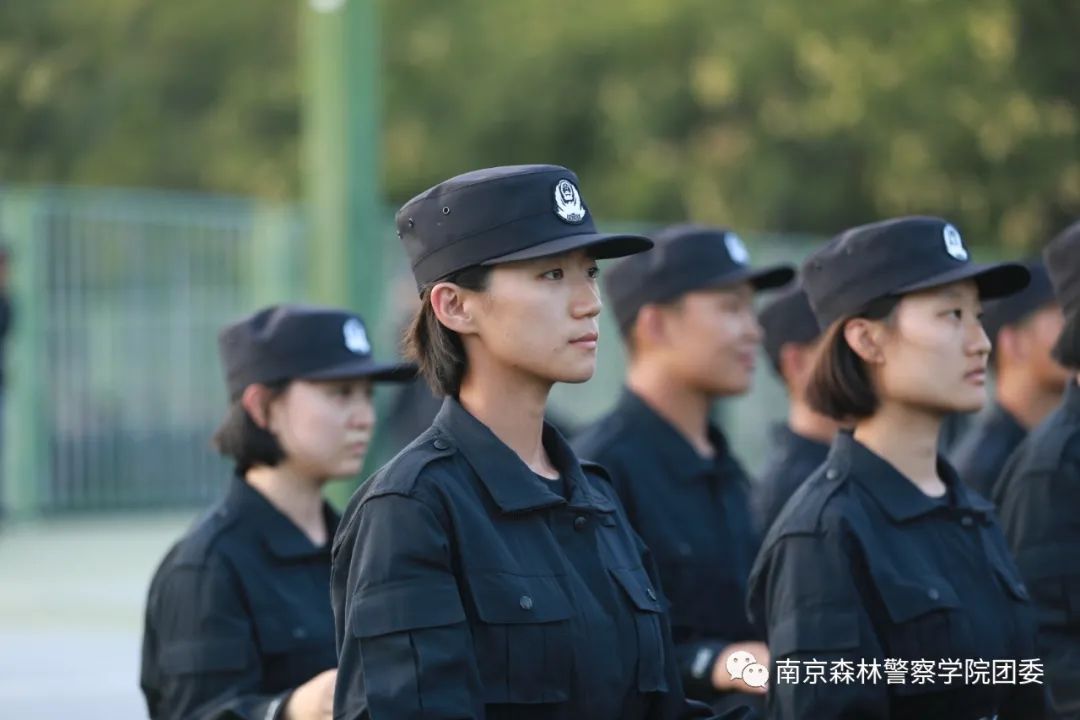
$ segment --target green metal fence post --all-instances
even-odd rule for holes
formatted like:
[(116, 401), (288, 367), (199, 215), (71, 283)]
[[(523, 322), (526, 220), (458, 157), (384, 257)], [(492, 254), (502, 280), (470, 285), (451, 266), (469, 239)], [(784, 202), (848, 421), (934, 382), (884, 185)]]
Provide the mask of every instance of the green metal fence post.
[(2, 496), (4, 509), (14, 517), (29, 517), (39, 511), (43, 485), (49, 482), (47, 397), (46, 376), (46, 326), (48, 294), (47, 290), (45, 237), (37, 234), (36, 219), (40, 217), (41, 195), (27, 190), (0, 194), (0, 233), (11, 246), (9, 289), (14, 311), (14, 322), (7, 348), (2, 449)]

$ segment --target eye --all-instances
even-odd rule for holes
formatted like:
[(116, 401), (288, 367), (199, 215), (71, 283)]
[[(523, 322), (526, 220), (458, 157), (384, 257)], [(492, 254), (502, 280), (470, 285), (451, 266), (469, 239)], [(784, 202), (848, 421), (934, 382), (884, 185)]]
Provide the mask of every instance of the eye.
[(561, 268), (557, 268), (548, 271), (542, 274), (541, 277), (552, 280), (560, 280), (564, 277), (564, 272)]
[(599, 277), (600, 273), (599, 267), (593, 266), (588, 269), (587, 274), (590, 279), (595, 279)]
[(959, 320), (963, 320), (963, 310), (960, 308), (953, 308), (944, 312), (943, 316), (949, 317), (950, 319)]

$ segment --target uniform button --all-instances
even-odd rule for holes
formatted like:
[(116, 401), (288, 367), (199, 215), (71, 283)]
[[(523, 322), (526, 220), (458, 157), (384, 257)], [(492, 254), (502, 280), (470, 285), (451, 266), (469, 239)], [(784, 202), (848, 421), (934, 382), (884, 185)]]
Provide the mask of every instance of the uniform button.
[(647, 588), (646, 593), (650, 600), (655, 601), (657, 600), (657, 596), (654, 590), (650, 587), (651, 588)]
[(527, 595), (523, 595), (519, 600), (519, 604), (522, 609), (527, 611), (532, 609), (533, 605), (533, 601), (531, 597)]
[(930, 588), (927, 593), (929, 598), (934, 601), (938, 600), (940, 597), (939, 591), (935, 588)]
[(973, 518), (969, 515), (964, 515), (961, 519), (961, 524), (966, 527), (971, 527), (974, 523)]
[(838, 470), (831, 468), (826, 471), (826, 478), (832, 480), (838, 478)]
[(433, 441), (434, 448), (438, 450), (445, 450), (450, 447), (449, 443), (443, 439), (439, 438)]
[(586, 526), (588, 520), (583, 516), (578, 515), (574, 520), (573, 524), (575, 529), (579, 531), (583, 530)]

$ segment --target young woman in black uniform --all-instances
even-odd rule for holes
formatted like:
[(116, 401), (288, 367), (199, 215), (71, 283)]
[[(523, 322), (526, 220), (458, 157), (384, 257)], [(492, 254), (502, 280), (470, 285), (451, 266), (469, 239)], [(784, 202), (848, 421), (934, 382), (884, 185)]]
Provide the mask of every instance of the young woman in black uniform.
[(840, 432), (825, 464), (792, 496), (771, 528), (751, 575), (750, 610), (765, 623), (775, 662), (768, 705), (770, 718), (828, 720), (832, 718), (947, 720), (987, 718), (1032, 720), (1043, 716), (1044, 696), (1036, 660), (1032, 607), (988, 501), (969, 490), (937, 452), (940, 425), (948, 413), (976, 411), (985, 401), (986, 361), (991, 346), (980, 323), (980, 300), (1019, 291), (1029, 280), (1025, 267), (1013, 264), (982, 266), (971, 263), (956, 228), (941, 219), (913, 217), (886, 221), (850, 230), (810, 256), (803, 267), (804, 285), (825, 335), (807, 398), (819, 413), (854, 423), (854, 432)]
[(422, 307), (408, 335), (409, 348), (437, 392), (447, 397), (432, 426), (368, 481), (349, 503), (334, 544), (332, 590), (340, 660), (334, 717), (382, 720), (545, 719), (633, 720), (711, 716), (708, 710), (684, 700), (653, 562), (630, 526), (601, 468), (580, 463), (560, 434), (542, 420), (549, 391), (556, 382), (579, 383), (591, 378), (596, 364), (598, 297), (596, 259), (644, 251), (652, 244), (642, 237), (597, 234), (573, 173), (559, 166), (498, 167), (457, 176), (414, 198), (399, 211), (396, 222), (421, 293)]
[(406, 380), (416, 375), (414, 366), (375, 363), (362, 320), (350, 312), (324, 308), (282, 306), (266, 308), (222, 330), (220, 348), (232, 405), (214, 440), (219, 450), (235, 462), (236, 472), (227, 495), (170, 550), (153, 578), (148, 597), (143, 643), (141, 684), (151, 719), (320, 720), (331, 717), (336, 660), (329, 595), (330, 544), (339, 517), (322, 499), (321, 488), (331, 479), (358, 473), (373, 431), (372, 382)]

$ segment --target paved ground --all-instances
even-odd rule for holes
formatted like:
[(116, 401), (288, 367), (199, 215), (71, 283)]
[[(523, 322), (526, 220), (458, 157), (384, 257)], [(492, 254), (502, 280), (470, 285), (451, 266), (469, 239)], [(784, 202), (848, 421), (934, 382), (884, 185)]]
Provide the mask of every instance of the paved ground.
[(194, 514), (101, 516), (3, 525), (0, 529), (0, 707), (3, 718), (119, 720), (147, 717), (138, 686), (138, 660), (144, 599), (149, 578), (168, 546), (190, 522)]

